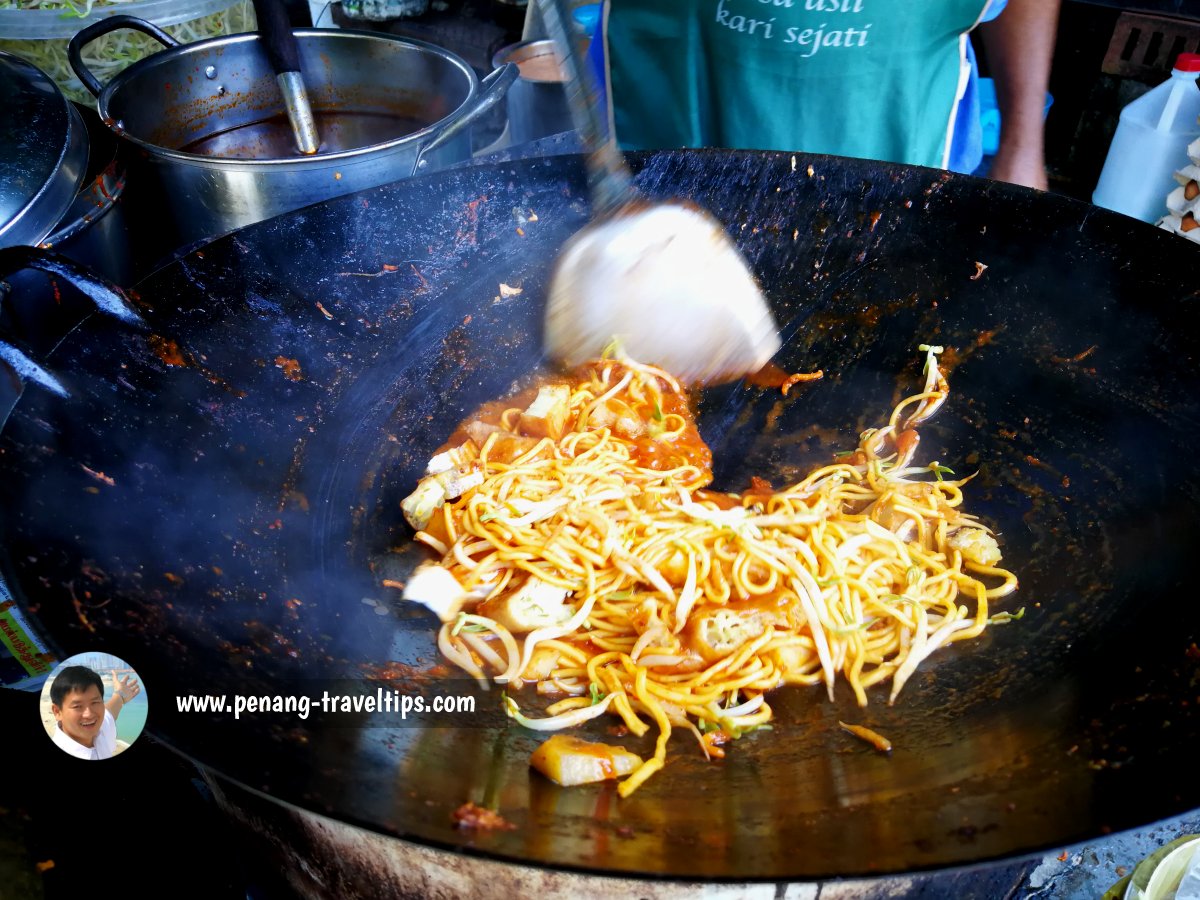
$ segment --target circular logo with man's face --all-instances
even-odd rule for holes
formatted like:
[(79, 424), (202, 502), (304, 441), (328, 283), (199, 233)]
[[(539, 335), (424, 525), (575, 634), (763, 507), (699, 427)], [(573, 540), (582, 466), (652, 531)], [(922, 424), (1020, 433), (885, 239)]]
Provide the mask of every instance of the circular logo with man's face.
[(73, 656), (63, 661), (53, 672), (43, 687), (41, 698), (42, 721), (52, 741), (62, 751), (81, 759), (92, 760), (108, 759), (126, 750), (140, 735), (146, 722), (147, 700), (139, 678), (130, 665), (120, 658), (101, 652), (90, 652)]

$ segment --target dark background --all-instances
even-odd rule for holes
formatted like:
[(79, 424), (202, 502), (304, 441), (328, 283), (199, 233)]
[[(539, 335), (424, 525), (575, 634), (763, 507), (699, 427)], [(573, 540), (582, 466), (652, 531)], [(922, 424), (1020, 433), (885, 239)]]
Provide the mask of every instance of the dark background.
[[(249, 876), (247, 860), (219, 811), (207, 799), (195, 767), (144, 733), (126, 752), (110, 760), (96, 762), (73, 759), (51, 743), (40, 723), (38, 693), (0, 689), (0, 900), (24, 900), (89, 897), (200, 897), (216, 899), (277, 896), (263, 872)], [(37, 865), (54, 863), (39, 876)], [(251, 882), (261, 886), (248, 893)]]

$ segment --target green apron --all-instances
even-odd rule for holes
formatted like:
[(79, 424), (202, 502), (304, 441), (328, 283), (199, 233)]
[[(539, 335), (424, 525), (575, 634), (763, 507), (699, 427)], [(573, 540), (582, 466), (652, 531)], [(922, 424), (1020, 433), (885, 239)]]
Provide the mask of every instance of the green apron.
[(987, 0), (608, 0), (606, 30), (610, 120), (621, 145), (628, 149), (710, 146), (757, 149), (799, 150), (944, 167), (956, 106), (966, 83), (965, 35), (981, 17)]

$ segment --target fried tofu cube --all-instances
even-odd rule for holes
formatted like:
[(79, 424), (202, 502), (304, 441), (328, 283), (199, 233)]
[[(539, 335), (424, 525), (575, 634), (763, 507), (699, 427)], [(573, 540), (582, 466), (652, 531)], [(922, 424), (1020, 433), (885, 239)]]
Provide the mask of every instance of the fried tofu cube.
[(762, 635), (770, 623), (770, 616), (762, 612), (739, 614), (732, 610), (721, 608), (689, 619), (685, 631), (690, 647), (707, 661), (712, 662), (728, 656), (747, 642)]
[(630, 774), (643, 764), (642, 758), (624, 748), (585, 740), (565, 734), (555, 734), (536, 749), (530, 759), (531, 766), (559, 785), (570, 786), (619, 778)]
[(504, 429), (497, 425), (488, 423), (481, 420), (476, 419), (467, 424), (466, 431), (470, 439), (481, 447), (490, 435), (497, 432), (506, 433)]
[(542, 385), (533, 403), (519, 416), (518, 430), (521, 435), (540, 439), (548, 437), (554, 440), (560, 439), (564, 433), (569, 410), (570, 387), (564, 384)]
[(483, 483), (484, 474), (479, 463), (475, 460), (455, 466), (451, 469), (427, 476), (420, 481), (414, 491), (401, 502), (401, 509), (410, 525), (417, 530), (423, 530), (428, 525), (434, 514), (447, 500), (454, 500)]
[(559, 651), (540, 646), (535, 649), (527, 666), (520, 676), (523, 681), (530, 682), (539, 682), (549, 678), (557, 666), (562, 654)]
[(513, 593), (492, 598), (481, 604), (478, 610), (479, 614), (494, 619), (513, 634), (523, 634), (545, 627), (560, 624), (570, 618), (574, 611), (564, 602), (568, 591), (532, 577)]
[(437, 475), (451, 470), (459, 466), (469, 463), (478, 458), (478, 448), (473, 441), (469, 440), (458, 447), (452, 448), (437, 454), (432, 457), (426, 467), (426, 475)]
[(481, 466), (474, 462), (457, 465), (454, 469), (435, 476), (442, 484), (444, 488), (446, 500), (455, 500), (470, 490), (482, 484), (484, 480), (484, 474)]
[(437, 476), (430, 476), (421, 480), (414, 491), (401, 502), (401, 509), (406, 519), (415, 530), (422, 530), (427, 526), (435, 513), (446, 500), (446, 489)]
[(631, 440), (637, 439), (646, 433), (648, 429), (647, 423), (639, 417), (629, 405), (619, 400), (611, 399), (592, 408), (587, 421), (589, 427), (602, 428), (607, 427), (620, 437)]

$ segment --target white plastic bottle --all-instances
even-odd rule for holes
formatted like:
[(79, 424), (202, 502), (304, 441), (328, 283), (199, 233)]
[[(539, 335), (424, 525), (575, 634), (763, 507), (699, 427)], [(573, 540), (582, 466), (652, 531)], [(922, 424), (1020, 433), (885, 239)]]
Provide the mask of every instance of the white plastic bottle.
[(1166, 214), (1165, 199), (1174, 186), (1173, 172), (1187, 164), (1186, 149), (1189, 143), (1200, 136), (1200, 89), (1195, 81), (1200, 74), (1200, 54), (1183, 53), (1178, 56), (1170, 79), (1129, 104), (1122, 110), (1103, 170), (1092, 198), (1095, 204), (1151, 223)]

